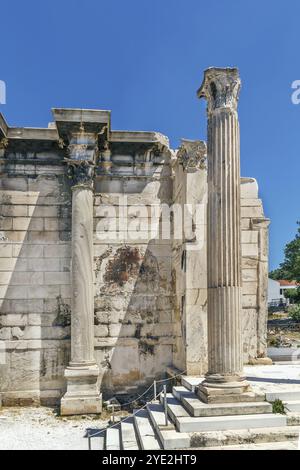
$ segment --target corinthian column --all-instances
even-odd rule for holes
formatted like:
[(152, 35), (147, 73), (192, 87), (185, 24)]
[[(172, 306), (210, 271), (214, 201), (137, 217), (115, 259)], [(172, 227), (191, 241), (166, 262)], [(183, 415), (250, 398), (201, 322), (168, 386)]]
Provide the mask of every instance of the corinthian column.
[(205, 380), (199, 388), (199, 395), (206, 402), (249, 400), (249, 385), (243, 375), (242, 335), (241, 322), (241, 259), (240, 196), (240, 157), (239, 128), (237, 108), (240, 85), (238, 70), (234, 68), (209, 68), (205, 73), (204, 80), (198, 92), (199, 98), (204, 97), (207, 101), (208, 127), (208, 215), (207, 244), (208, 252), (207, 259), (208, 281), (208, 372)]
[(101, 399), (98, 382), (99, 370), (94, 357), (94, 304), (93, 281), (93, 170), (96, 142), (94, 134), (86, 134), (82, 128), (79, 133), (73, 134), (69, 148), (70, 158), (67, 160), (69, 175), (72, 180), (72, 262), (71, 273), (72, 289), (71, 320), (71, 360), (65, 372), (65, 377), (67, 381), (67, 391), (61, 401), (61, 415), (95, 413), (101, 412)]

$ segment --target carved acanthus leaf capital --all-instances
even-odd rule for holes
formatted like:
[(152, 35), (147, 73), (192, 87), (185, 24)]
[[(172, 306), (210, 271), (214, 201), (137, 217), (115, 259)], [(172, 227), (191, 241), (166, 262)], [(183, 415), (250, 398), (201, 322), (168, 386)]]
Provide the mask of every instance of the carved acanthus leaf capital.
[(192, 141), (193, 140), (182, 139), (181, 144), (178, 150), (177, 155), (177, 161), (182, 164), (185, 170), (194, 171), (198, 169), (206, 169), (206, 157), (207, 153), (206, 142), (198, 140)]
[(76, 161), (72, 159), (65, 159), (68, 166), (68, 176), (72, 183), (72, 186), (76, 186), (76, 187), (80, 186), (89, 189), (93, 189), (94, 166), (93, 164), (85, 160)]
[(208, 114), (220, 108), (227, 108), (236, 112), (238, 102), (241, 83), (238, 70), (237, 68), (213, 68), (206, 69), (203, 82), (197, 93), (199, 98), (204, 97), (207, 101), (207, 106)]

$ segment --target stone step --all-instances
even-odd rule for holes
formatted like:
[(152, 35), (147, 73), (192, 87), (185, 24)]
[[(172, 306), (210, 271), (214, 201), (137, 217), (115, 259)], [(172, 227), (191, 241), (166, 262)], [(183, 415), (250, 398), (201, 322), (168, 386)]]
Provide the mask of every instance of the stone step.
[[(95, 440), (95, 441), (97, 444), (95, 446), (95, 450), (104, 450), (105, 448), (105, 437), (104, 435), (102, 436)], [(93, 448), (94, 450), (94, 447)]]
[(191, 392), (188, 394), (185, 393), (181, 395), (181, 401), (184, 407), (192, 416), (197, 417), (221, 416), (242, 415), (259, 414), (272, 413), (272, 405), (267, 402), (251, 402), (233, 403), (229, 403), (207, 404), (201, 401), (194, 393)]
[(86, 433), (85, 437), (91, 436), (90, 437), (90, 441), (91, 449), (94, 450), (104, 450), (105, 448), (105, 439), (106, 429), (99, 430), (101, 429), (98, 428), (88, 428), (87, 430), (86, 428)]
[(196, 432), (190, 434), (190, 442), (192, 448), (207, 448), (223, 446), (264, 443), (270, 443), (292, 441), (298, 440), (300, 430), (300, 426), (282, 426), (278, 427), (255, 428), (247, 429), (230, 430), (215, 432), (217, 431)]
[(195, 388), (204, 380), (204, 377), (190, 376), (182, 376), (181, 379), (181, 385), (185, 387), (188, 390), (192, 392), (195, 392)]
[[(181, 417), (186, 416), (190, 416), (190, 415), (187, 411), (182, 405), (180, 401), (176, 399), (173, 395), (168, 393), (167, 396), (167, 408), (168, 414), (172, 422), (175, 423), (176, 417), (181, 416)], [(160, 401), (163, 406), (163, 397), (161, 394), (160, 399)]]
[(137, 433), (139, 444), (141, 449), (146, 450), (157, 450), (161, 448), (159, 441), (156, 435), (153, 427), (151, 424), (149, 415), (148, 411), (144, 409), (145, 410), (134, 411), (134, 420), (135, 428)]
[(284, 402), (285, 410), (288, 412), (300, 412), (300, 400), (290, 400), (286, 402)]
[(239, 450), (237, 451), (246, 450), (269, 450), (267, 451), (276, 450), (298, 450), (298, 445), (297, 441), (284, 441), (282, 442), (259, 443), (257, 444), (244, 444), (229, 446), (220, 446), (205, 448), (200, 448), (196, 450)]
[(136, 450), (140, 449), (138, 444), (135, 430), (134, 421), (132, 417), (128, 418), (126, 418), (126, 421), (121, 422), (121, 446), (123, 450)]
[(286, 416), (278, 414), (257, 414), (255, 415), (247, 415), (223, 416), (201, 417), (180, 417), (176, 418), (176, 429), (180, 432), (186, 432), (217, 431), (240, 429), (244, 429), (264, 427), (273, 427), (284, 426), (287, 424), (287, 420)]
[(106, 433), (106, 442), (105, 446), (106, 450), (120, 450), (120, 430), (119, 426), (115, 427), (107, 428)]
[(149, 403), (147, 406), (152, 423), (160, 439), (163, 449), (182, 449), (190, 447), (190, 439), (189, 435), (185, 433), (177, 432), (172, 422), (168, 419), (168, 425), (166, 425), (165, 418), (164, 408), (161, 404), (157, 403)]
[(286, 413), (287, 419), (287, 424), (290, 426), (300, 426), (300, 412), (291, 412), (287, 411)]
[(172, 389), (172, 393), (175, 398), (180, 401), (181, 401), (182, 396), (189, 396), (191, 392), (186, 387), (181, 385), (182, 386), (173, 386)]

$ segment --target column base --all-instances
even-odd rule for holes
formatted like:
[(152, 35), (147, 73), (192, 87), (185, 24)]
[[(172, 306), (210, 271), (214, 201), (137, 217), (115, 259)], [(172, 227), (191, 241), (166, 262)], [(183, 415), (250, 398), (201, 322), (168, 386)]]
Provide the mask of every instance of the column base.
[(102, 412), (102, 394), (100, 394), (98, 380), (99, 382), (99, 369), (97, 365), (89, 365), (91, 366), (71, 367), (71, 366), (66, 369), (64, 374), (67, 381), (67, 390), (61, 401), (60, 411), (62, 415), (97, 414)]
[(207, 377), (207, 379), (198, 386), (197, 393), (200, 399), (205, 403), (233, 403), (257, 401), (262, 399), (261, 395), (259, 395), (253, 392), (248, 382), (242, 377), (237, 376), (235, 377), (224, 377), (216, 374)]

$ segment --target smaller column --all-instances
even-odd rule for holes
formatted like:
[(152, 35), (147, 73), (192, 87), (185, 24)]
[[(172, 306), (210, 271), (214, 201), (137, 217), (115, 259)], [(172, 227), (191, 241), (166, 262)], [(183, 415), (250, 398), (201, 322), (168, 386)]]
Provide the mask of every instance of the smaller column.
[(111, 171), (112, 164), (111, 157), (111, 150), (108, 142), (106, 141), (103, 146), (103, 148), (101, 151), (101, 161), (100, 165), (104, 173), (108, 173), (108, 175)]
[(72, 180), (72, 264), (71, 269), (72, 291), (71, 320), (71, 361), (65, 371), (65, 377), (67, 381), (67, 391), (61, 401), (61, 415), (96, 413), (100, 413), (102, 409), (102, 401), (99, 389), (99, 370), (94, 357), (94, 307), (93, 264), (93, 187), (94, 159), (96, 140), (94, 134), (86, 134), (81, 128), (81, 132), (73, 136), (69, 148), (70, 158), (66, 160), (69, 167), (69, 174)]

